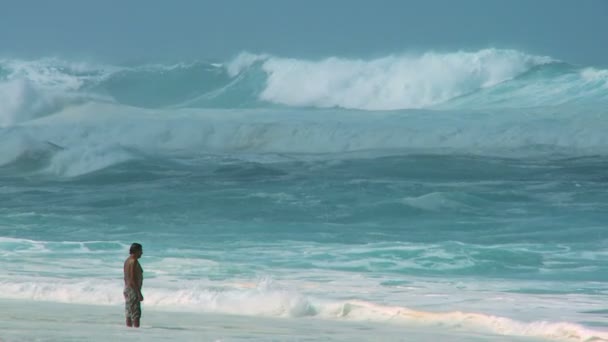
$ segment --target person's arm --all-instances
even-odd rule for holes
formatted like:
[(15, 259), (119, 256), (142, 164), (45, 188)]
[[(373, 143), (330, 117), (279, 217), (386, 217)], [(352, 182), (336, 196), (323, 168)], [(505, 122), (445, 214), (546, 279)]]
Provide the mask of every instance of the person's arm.
[(140, 283), (137, 274), (136, 260), (131, 259), (127, 261), (126, 269), (127, 283), (127, 287), (137, 290), (139, 293)]
[(143, 271), (138, 261), (135, 261), (134, 272), (135, 274), (134, 281), (136, 284), (135, 289), (137, 290), (140, 302), (144, 300), (143, 295), (141, 291), (143, 284)]

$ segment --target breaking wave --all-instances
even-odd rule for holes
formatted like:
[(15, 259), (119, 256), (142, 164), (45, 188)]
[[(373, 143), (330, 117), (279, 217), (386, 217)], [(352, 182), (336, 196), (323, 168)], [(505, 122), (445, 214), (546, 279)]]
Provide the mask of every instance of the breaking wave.
[(332, 57), (320, 60), (309, 60), (243, 53), (227, 63), (197, 62), (127, 66), (69, 62), (55, 59), (25, 60), (0, 60), (0, 165), (17, 165), (19, 170), (40, 170), (61, 176), (74, 177), (148, 155), (172, 155), (176, 153), (335, 154), (371, 151), (394, 153), (460, 153), (478, 155), (531, 155), (546, 154), (589, 155), (608, 154), (607, 121), (601, 119), (608, 107), (608, 70), (578, 67), (546, 57), (529, 55), (515, 50), (487, 49), (473, 52), (402, 54), (367, 60)]

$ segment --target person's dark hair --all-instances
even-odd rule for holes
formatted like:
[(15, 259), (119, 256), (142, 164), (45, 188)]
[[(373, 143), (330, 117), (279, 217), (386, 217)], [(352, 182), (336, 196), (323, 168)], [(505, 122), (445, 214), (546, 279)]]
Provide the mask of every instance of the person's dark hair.
[(130, 254), (134, 254), (135, 252), (143, 250), (142, 249), (142, 245), (138, 243), (133, 243), (130, 247), (130, 251), (129, 249)]

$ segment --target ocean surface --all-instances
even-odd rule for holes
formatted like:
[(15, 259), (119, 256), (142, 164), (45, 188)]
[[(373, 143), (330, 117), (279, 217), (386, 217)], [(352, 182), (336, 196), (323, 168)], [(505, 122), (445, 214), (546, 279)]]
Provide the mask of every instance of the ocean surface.
[[(336, 57), (314, 60), (245, 53), (225, 62), (194, 61), (113, 65), (52, 58), (0, 60), (0, 304), (0, 341), (44, 341), (128, 339), (232, 340), (521, 341), (608, 341), (608, 71), (514, 50), (485, 50), (386, 55), (372, 60)], [(143, 243), (144, 297), (141, 336), (123, 329), (122, 265), (132, 241)]]

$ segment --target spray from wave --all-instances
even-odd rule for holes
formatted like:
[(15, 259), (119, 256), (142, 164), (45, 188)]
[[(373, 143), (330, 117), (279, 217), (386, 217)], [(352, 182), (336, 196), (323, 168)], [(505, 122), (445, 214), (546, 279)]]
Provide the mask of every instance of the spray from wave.
[(516, 51), (504, 50), (484, 50), (473, 53), (461, 52), (443, 54), (429, 53), (418, 56), (392, 56), (371, 60), (353, 60), (338, 58), (330, 58), (319, 61), (309, 61), (242, 54), (230, 65), (231, 74), (237, 74), (259, 62), (267, 75), (267, 85), (259, 97), (265, 101), (291, 106), (320, 107), (338, 107), (369, 110), (385, 110), (411, 108), (425, 108), (480, 89), (487, 88), (511, 79), (535, 66), (552, 62), (550, 58), (531, 56)]
[(0, 113), (0, 124), (5, 126), (49, 114), (74, 102), (103, 101), (147, 108), (187, 107), (218, 108), (264, 107), (271, 106), (342, 108), (366, 110), (386, 110), (443, 107), (485, 107), (490, 106), (519, 107), (604, 101), (608, 100), (608, 73), (604, 70), (577, 67), (546, 57), (529, 55), (515, 50), (486, 49), (474, 52), (428, 53), (417, 55), (403, 54), (368, 60), (333, 57), (320, 60), (308, 60), (243, 53), (225, 64), (210, 63), (202, 61), (167, 65), (147, 64), (136, 66), (117, 66), (74, 63), (52, 59), (27, 61), (19, 60), (0, 60), (0, 97), (5, 105)]

